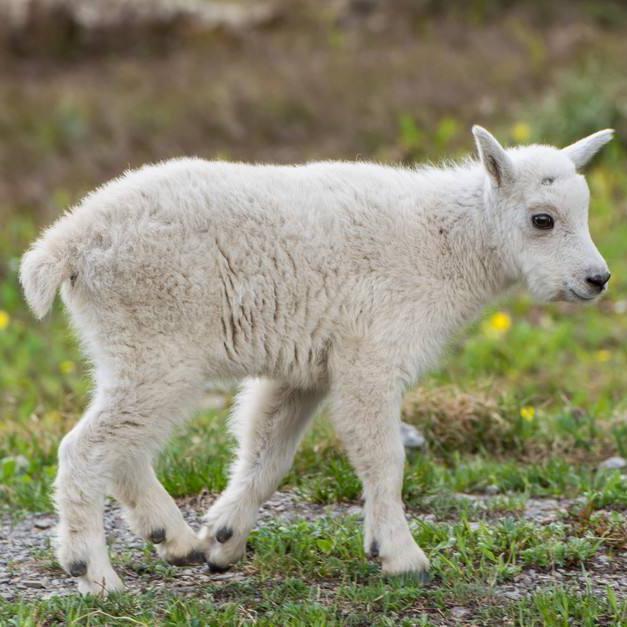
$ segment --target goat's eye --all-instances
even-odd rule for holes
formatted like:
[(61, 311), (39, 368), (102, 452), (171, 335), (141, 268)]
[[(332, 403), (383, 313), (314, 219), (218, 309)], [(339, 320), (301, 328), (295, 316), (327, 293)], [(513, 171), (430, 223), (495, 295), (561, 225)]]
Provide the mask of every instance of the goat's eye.
[(553, 177), (545, 177), (542, 181), (542, 185), (551, 185), (555, 180), (555, 178)]
[(552, 216), (543, 212), (542, 214), (536, 214), (532, 216), (532, 223), (535, 228), (543, 230), (547, 230), (552, 229), (554, 225), (554, 221)]

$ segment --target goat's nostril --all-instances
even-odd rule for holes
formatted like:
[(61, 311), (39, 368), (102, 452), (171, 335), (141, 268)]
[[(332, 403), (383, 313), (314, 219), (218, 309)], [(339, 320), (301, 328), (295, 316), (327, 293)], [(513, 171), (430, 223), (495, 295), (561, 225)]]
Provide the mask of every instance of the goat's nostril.
[(609, 280), (611, 276), (609, 272), (604, 272), (606, 273), (597, 274), (590, 276), (586, 277), (586, 282), (600, 290), (602, 289)]

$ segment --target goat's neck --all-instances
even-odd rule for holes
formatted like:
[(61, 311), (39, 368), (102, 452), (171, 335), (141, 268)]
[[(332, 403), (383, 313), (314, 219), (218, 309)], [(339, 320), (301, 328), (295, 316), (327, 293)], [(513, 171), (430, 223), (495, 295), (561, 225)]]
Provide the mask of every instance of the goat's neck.
[(498, 225), (500, 221), (490, 190), (486, 189), (486, 175), (480, 167), (469, 166), (468, 170), (444, 172), (444, 179), (438, 187), (447, 190), (433, 200), (429, 211), (437, 222), (441, 223), (437, 228), (440, 245), (438, 253), (441, 257), (443, 278), (452, 283), (453, 287), (463, 291), (471, 309), (478, 309), (492, 301), (516, 281), (506, 251), (507, 243), (503, 241)]

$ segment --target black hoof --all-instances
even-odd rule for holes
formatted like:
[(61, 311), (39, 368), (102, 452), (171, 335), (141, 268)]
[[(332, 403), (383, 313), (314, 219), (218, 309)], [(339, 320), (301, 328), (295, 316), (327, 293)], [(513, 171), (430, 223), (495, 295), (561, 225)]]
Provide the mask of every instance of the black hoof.
[(85, 576), (87, 572), (87, 563), (84, 561), (75, 561), (70, 564), (69, 572), (71, 576), (76, 577)]
[(371, 543), (370, 547), (369, 554), (371, 558), (375, 559), (379, 557), (379, 546), (377, 541), (373, 540)]
[(205, 561), (205, 557), (203, 551), (194, 550), (186, 555), (178, 557), (172, 557), (167, 559), (168, 563), (175, 566), (187, 566), (195, 564), (203, 563)]
[(149, 536), (149, 540), (154, 544), (158, 544), (162, 543), (166, 540), (166, 536), (165, 529), (160, 528), (152, 531)]
[(224, 543), (228, 541), (233, 535), (233, 531), (230, 527), (223, 526), (217, 531), (216, 536), (216, 540), (220, 543)]
[(228, 565), (223, 565), (225, 566), (220, 565), (210, 562), (208, 562), (208, 568), (211, 573), (223, 573), (229, 570), (230, 566)]

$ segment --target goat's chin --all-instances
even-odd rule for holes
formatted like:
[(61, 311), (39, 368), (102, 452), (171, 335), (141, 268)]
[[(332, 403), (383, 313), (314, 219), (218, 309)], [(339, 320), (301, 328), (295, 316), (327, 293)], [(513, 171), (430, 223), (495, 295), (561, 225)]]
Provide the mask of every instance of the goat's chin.
[(563, 290), (559, 289), (552, 289), (545, 286), (532, 285), (528, 285), (528, 291), (536, 304), (545, 304), (553, 302), (557, 302), (567, 300), (567, 296)]
[(573, 290), (566, 287), (564, 288), (558, 289), (551, 293), (534, 294), (534, 300), (539, 303), (564, 302), (582, 304), (582, 305), (596, 302), (601, 294), (588, 295), (590, 294), (580, 294)]
[(603, 292), (592, 294), (585, 292), (580, 292), (574, 289), (568, 288), (565, 300), (569, 302), (583, 304), (590, 304), (594, 303), (599, 300)]
[(549, 299), (543, 302), (549, 303), (553, 302), (555, 303), (574, 302), (578, 302), (577, 300), (571, 297), (564, 291), (560, 291), (554, 295)]

